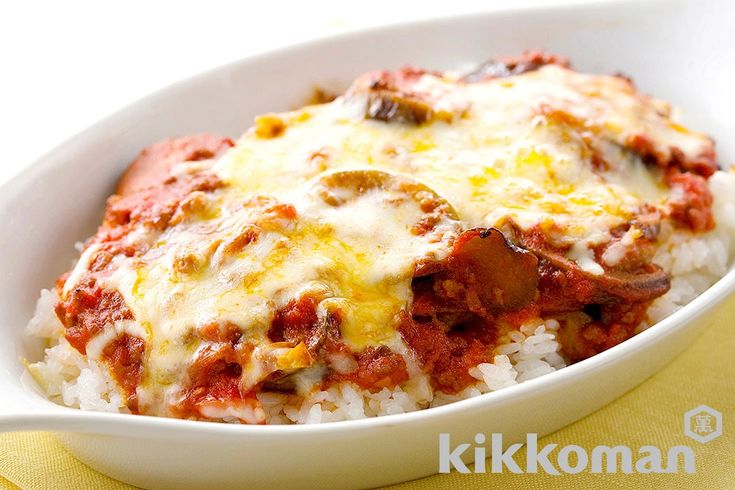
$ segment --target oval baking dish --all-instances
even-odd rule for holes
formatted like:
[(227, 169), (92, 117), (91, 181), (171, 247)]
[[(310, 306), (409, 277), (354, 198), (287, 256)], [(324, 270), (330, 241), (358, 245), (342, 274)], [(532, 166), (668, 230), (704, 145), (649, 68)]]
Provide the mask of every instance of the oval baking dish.
[[(481, 61), (494, 53), (516, 53), (537, 46), (571, 57), (577, 70), (609, 74), (621, 68), (631, 75), (643, 92), (652, 93), (685, 109), (685, 121), (717, 139), (720, 163), (732, 162), (735, 150), (727, 138), (735, 129), (735, 122), (723, 107), (734, 107), (733, 93), (726, 89), (735, 83), (726, 17), (713, 7), (673, 2), (643, 4), (597, 3), (501, 10), (484, 14), (379, 28), (300, 45), (234, 63), (174, 85), (136, 103), (74, 137), (3, 186), (0, 196), (0, 223), (6, 235), (0, 245), (6, 258), (0, 298), (0, 316), (7, 340), (2, 346), (0, 426), (3, 430), (55, 430), (66, 447), (87, 464), (118, 479), (147, 488), (191, 488), (247, 484), (260, 487), (369, 487), (425, 476), (438, 471), (438, 434), (452, 433), (452, 440), (470, 442), (477, 432), (503, 432), (506, 444), (523, 440), (526, 433), (547, 434), (594, 411), (643, 381), (685, 348), (730, 300), (735, 286), (735, 274), (731, 272), (681, 310), (624, 343), (558, 371), (496, 392), (423, 411), (321, 425), (260, 426), (236, 425), (74, 410), (51, 403), (24, 371), (23, 359), (40, 360), (42, 347), (25, 338), (24, 326), (32, 315), (37, 290), (48, 286), (50, 279), (68, 268), (75, 242), (91, 234), (100, 217), (96, 215), (126, 165), (140, 149), (165, 137), (209, 131), (236, 137), (256, 114), (292, 108), (304, 100), (313, 85), (342, 88), (360, 72), (409, 64), (446, 69)], [(685, 27), (693, 35), (684, 40), (674, 35)], [(687, 58), (687, 69), (682, 71), (681, 58)], [(642, 49), (656, 56), (640, 56)]]

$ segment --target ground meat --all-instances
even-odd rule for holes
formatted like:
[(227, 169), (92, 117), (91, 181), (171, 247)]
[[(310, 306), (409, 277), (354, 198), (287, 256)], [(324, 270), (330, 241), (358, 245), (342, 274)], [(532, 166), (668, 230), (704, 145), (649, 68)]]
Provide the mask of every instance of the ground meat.
[[(646, 209), (641, 209), (641, 216), (615, 232), (622, 237), (633, 225), (639, 227), (639, 251), (632, 250), (616, 267), (607, 267), (602, 275), (591, 274), (566, 257), (566, 251), (548, 244), (547, 234), (537, 228), (523, 231), (511, 225), (513, 240), (526, 250), (512, 248), (497, 229), (493, 233), (499, 240), (487, 241), (488, 234), (477, 234), (476, 229), (460, 234), (443, 270), (413, 280), (414, 301), (398, 329), (431, 378), (434, 388), (451, 393), (459, 391), (475, 381), (466, 370), (478, 363), (487, 361), (494, 347), (497, 324), (516, 329), (531, 318), (551, 316), (576, 320), (562, 322), (566, 342), (570, 344), (569, 357), (579, 359), (610, 347), (630, 337), (642, 319), (651, 300), (665, 293), (669, 287), (669, 276), (650, 262), (652, 255), (647, 244), (653, 241), (658, 231), (656, 218)], [(524, 283), (517, 301), (508, 301), (507, 283), (517, 286)]]
[[(270, 340), (276, 342), (288, 342), (293, 345), (303, 342), (312, 353), (322, 359), (329, 359), (332, 355), (346, 356), (356, 368), (348, 372), (331, 371), (325, 379), (325, 384), (342, 381), (350, 381), (365, 389), (374, 390), (385, 388), (392, 388), (408, 379), (408, 374), (405, 362), (402, 356), (392, 351), (387, 346), (370, 346), (358, 352), (354, 352), (343, 342), (339, 329), (340, 319), (336, 314), (325, 320), (319, 320), (316, 309), (321, 298), (308, 294), (304, 294), (277, 311), (268, 332)], [(289, 385), (276, 374), (269, 379), (271, 386), (275, 383), (281, 387)]]
[(645, 163), (656, 165), (664, 169), (675, 168), (683, 172), (690, 172), (708, 178), (719, 169), (713, 143), (699, 154), (695, 157), (687, 157), (680, 149), (675, 147), (657, 148), (652, 139), (648, 136), (644, 134), (636, 134), (629, 137), (625, 143), (626, 148), (638, 154)]
[[(498, 229), (472, 229), (464, 232), (457, 237), (446, 260), (418, 268), (412, 284), (414, 299), (409, 311), (404, 314), (399, 325), (399, 330), (407, 344), (412, 348), (422, 367), (430, 375), (433, 388), (449, 393), (455, 393), (476, 382), (467, 370), (481, 362), (489, 361), (496, 341), (498, 318), (514, 321), (528, 315), (530, 305), (536, 296), (538, 277), (538, 260), (531, 252), (513, 246)], [(511, 313), (516, 311), (524, 313), (513, 319)]]
[(672, 197), (668, 202), (671, 218), (681, 225), (687, 227), (695, 232), (701, 232), (713, 229), (715, 225), (712, 209), (713, 198), (705, 178), (690, 172), (681, 172), (676, 169), (671, 169), (666, 176), (667, 183), (672, 189)]
[(350, 381), (365, 389), (374, 391), (384, 388), (392, 389), (409, 379), (409, 376), (405, 362), (402, 356), (392, 351), (386, 346), (370, 346), (354, 356), (357, 368), (352, 372), (339, 374), (333, 372), (329, 381)]
[[(139, 251), (125, 240), (135, 223), (141, 222), (153, 226), (164, 227), (182, 202), (194, 191), (210, 191), (222, 185), (214, 175), (206, 172), (195, 172), (173, 177), (171, 170), (177, 162), (211, 159), (233, 145), (230, 140), (206, 134), (189, 137), (165, 140), (146, 149), (130, 166), (119, 182), (116, 195), (109, 199), (105, 220), (95, 236), (85, 244), (85, 248), (96, 246), (90, 258), (88, 268), (65, 296), (63, 292), (70, 273), (62, 275), (57, 282), (60, 300), (56, 306), (56, 313), (65, 329), (65, 339), (81, 353), (85, 355), (88, 342), (106, 329), (113, 328), (114, 322), (133, 319), (133, 315), (119, 291), (101, 286), (101, 279), (111, 274), (116, 256), (134, 257)], [(136, 389), (142, 377), (145, 340), (126, 334), (121, 334), (102, 349), (101, 360), (108, 366), (111, 375), (122, 389), (131, 411), (138, 412)]]
[[(64, 300), (58, 302), (55, 311), (65, 329), (65, 339), (82, 354), (86, 354), (87, 345), (90, 340), (117, 321), (133, 319), (133, 315), (127, 306), (123, 297), (117, 290), (103, 288), (99, 286), (93, 274), (88, 273), (83, 280), (72, 289)], [(119, 384), (127, 401), (127, 406), (132, 412), (137, 413), (138, 407), (136, 389), (142, 377), (142, 361), (145, 349), (145, 340), (126, 334), (122, 334), (105, 346), (100, 359), (108, 366), (112, 378)], [(58, 286), (63, 289), (63, 282)]]
[(145, 350), (145, 340), (126, 334), (121, 334), (118, 338), (107, 344), (102, 352), (102, 359), (107, 365), (113, 378), (122, 389), (127, 399), (127, 406), (135, 414), (138, 410), (138, 404), (136, 390), (142, 378), (142, 362)]
[(610, 348), (632, 337), (635, 333), (637, 327), (643, 321), (650, 302), (634, 303), (635, 304), (620, 303), (592, 308), (590, 307), (585, 308), (586, 313), (582, 312), (564, 314), (559, 316), (561, 327), (559, 331), (559, 340), (564, 354), (570, 361), (575, 362), (585, 359)]
[[(670, 277), (657, 266), (651, 263), (652, 251), (650, 244), (657, 234), (656, 219), (648, 213), (649, 209), (642, 209), (640, 218), (632, 219), (628, 226), (613, 231), (613, 235), (622, 235), (632, 226), (640, 226), (641, 236), (624, 259), (614, 267), (605, 266), (603, 274), (597, 275), (584, 271), (574, 262), (566, 258), (564, 250), (556, 248), (547, 242), (546, 234), (536, 228), (524, 231), (516, 230), (514, 238), (539, 256), (539, 295), (535, 303), (541, 316), (553, 316), (561, 321), (560, 342), (566, 354), (573, 362), (588, 357), (620, 343), (634, 335), (636, 328), (645, 317), (645, 313), (652, 300), (664, 294), (670, 287)], [(602, 250), (597, 250), (598, 261)]]
[(172, 171), (177, 163), (207, 160), (217, 157), (233, 145), (232, 141), (226, 138), (204, 133), (197, 135), (165, 140), (146, 148), (130, 166), (119, 182), (116, 193), (108, 200), (103, 227), (115, 227), (138, 222), (160, 229), (165, 228), (180, 205), (186, 202), (187, 197), (198, 191), (210, 192), (220, 187), (223, 183), (205, 166), (177, 174)]
[(159, 187), (150, 187), (127, 195), (114, 195), (108, 199), (104, 222), (104, 226), (108, 227), (121, 226), (128, 224), (142, 223), (157, 229), (165, 229), (182, 201), (193, 192), (199, 191), (210, 192), (222, 186), (222, 182), (213, 174), (204, 172), (180, 177)]
[(490, 361), (492, 346), (496, 333), (494, 325), (483, 321), (465, 329), (457, 328), (450, 330), (446, 324), (434, 319), (414, 319), (407, 313), (403, 313), (398, 328), (404, 339), (416, 355), (424, 371), (430, 375), (432, 385), (435, 389), (450, 393), (456, 393), (478, 381), (469, 374), (469, 369), (480, 363)]
[(201, 408), (209, 404), (222, 402), (229, 403), (243, 398), (240, 388), (240, 377), (242, 372), (241, 361), (242, 356), (237, 347), (230, 342), (212, 342), (200, 349), (195, 360), (188, 369), (189, 385), (183, 390), (181, 399), (173, 410), (184, 417), (190, 416), (205, 417), (201, 412)]
[(136, 160), (132, 162), (120, 180), (116, 189), (116, 194), (124, 196), (152, 187), (158, 187), (167, 182), (171, 177), (171, 170), (175, 164), (188, 161), (198, 161), (217, 157), (234, 145), (230, 139), (206, 133), (196, 135), (163, 140), (143, 150)]
[(310, 294), (305, 294), (296, 299), (292, 300), (285, 306), (276, 312), (268, 332), (268, 337), (275, 342), (281, 342), (285, 341), (296, 345), (303, 341), (312, 353), (316, 351), (322, 343), (326, 333), (324, 324), (318, 319), (316, 311), (319, 299)]
[(89, 340), (110, 325), (119, 320), (131, 320), (133, 316), (119, 291), (100, 288), (93, 277), (89, 277), (75, 286), (69, 293), (66, 299), (58, 303), (55, 311), (65, 329), (65, 336), (69, 343), (81, 353), (86, 355), (86, 345)]
[(219, 323), (221, 322), (212, 322), (198, 329), (197, 333), (200, 338), (212, 342), (218, 342), (234, 344), (242, 337), (242, 332), (240, 328), (233, 323), (229, 322)]

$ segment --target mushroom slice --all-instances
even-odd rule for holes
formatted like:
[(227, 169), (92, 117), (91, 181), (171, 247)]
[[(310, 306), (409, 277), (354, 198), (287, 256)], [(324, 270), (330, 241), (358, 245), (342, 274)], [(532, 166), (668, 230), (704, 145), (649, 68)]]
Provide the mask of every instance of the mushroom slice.
[(365, 169), (334, 172), (323, 176), (318, 180), (318, 195), (329, 205), (338, 206), (356, 198), (364, 196), (369, 191), (376, 190), (406, 195), (418, 203), (425, 212), (436, 212), (452, 220), (459, 221), (458, 215), (451, 204), (427, 186), (408, 177), (377, 170)]
[(519, 56), (511, 57), (501, 57), (497, 59), (491, 59), (483, 63), (462, 77), (462, 81), (469, 83), (474, 83), (497, 78), (502, 78), (517, 75), (536, 70), (547, 64), (554, 64), (568, 68), (570, 65), (568, 60), (563, 57), (538, 51), (533, 50), (525, 52)]
[(595, 303), (604, 303), (609, 301), (612, 297), (630, 302), (642, 302), (649, 301), (665, 294), (671, 288), (670, 276), (660, 266), (653, 264), (649, 264), (637, 272), (624, 271), (609, 269), (599, 276), (586, 271), (577, 264), (560, 253), (549, 249), (528, 247), (539, 257), (543, 259), (556, 268), (564, 271), (573, 270), (596, 286), (599, 290)]
[(591, 284), (594, 287), (585, 294), (586, 298), (583, 304), (600, 304), (623, 301), (634, 302), (643, 302), (652, 300), (666, 293), (670, 288), (670, 277), (660, 266), (650, 263), (641, 264), (633, 270), (610, 267), (606, 268), (602, 274), (596, 274), (586, 271), (575, 262), (565, 256), (563, 251), (556, 249), (537, 237), (524, 233), (516, 224), (510, 223), (515, 242), (534, 253), (542, 262), (542, 268), (561, 271), (572, 275)]
[(478, 228), (464, 231), (455, 241), (446, 263), (446, 269), (437, 275), (433, 288), (440, 296), (455, 302), (465, 303), (472, 309), (480, 306), (487, 312), (518, 309), (527, 305), (535, 298), (538, 282), (538, 261), (535, 255), (510, 243), (500, 231), (494, 228)]
[(438, 120), (449, 122), (464, 115), (469, 105), (467, 101), (457, 97), (455, 92), (442, 81), (440, 74), (413, 67), (405, 67), (396, 71), (383, 71), (367, 73), (356, 80), (347, 93), (347, 99), (366, 96), (365, 118), (388, 122), (408, 123), (417, 125)]
[(429, 187), (408, 177), (377, 170), (347, 170), (324, 175), (320, 178), (315, 189), (316, 194), (324, 203), (334, 207), (343, 206), (374, 193), (379, 194), (384, 204), (396, 206), (411, 204), (418, 209), (420, 217), (412, 225), (411, 231), (413, 235), (425, 237), (439, 241), (447, 234), (455, 236), (460, 226), (459, 216), (453, 206)]

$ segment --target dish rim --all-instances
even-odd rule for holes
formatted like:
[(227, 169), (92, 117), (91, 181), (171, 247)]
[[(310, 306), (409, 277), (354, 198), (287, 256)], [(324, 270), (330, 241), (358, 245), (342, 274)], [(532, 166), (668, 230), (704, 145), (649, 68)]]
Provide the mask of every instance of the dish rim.
[[(9, 430), (19, 430), (26, 427), (103, 434), (121, 433), (138, 437), (142, 435), (127, 429), (143, 430), (142, 437), (161, 436), (172, 438), (206, 435), (232, 437), (272, 435), (309, 436), (347, 431), (387, 428), (396, 424), (416, 424), (445, 416), (457, 415), (466, 410), (510, 403), (534, 392), (553, 390), (561, 385), (572, 382), (581, 375), (593, 372), (609, 362), (633, 355), (639, 350), (672, 334), (716, 306), (735, 291), (735, 269), (731, 268), (727, 274), (685, 306), (649, 328), (624, 342), (594, 356), (551, 373), (496, 391), (436, 407), (406, 413), (316, 424), (262, 425), (233, 424), (142, 415), (87, 411), (59, 405), (49, 400), (26, 380), (27, 372), (24, 367), (22, 378), (17, 380), (17, 386), (25, 392), (31, 402), (38, 402), (33, 413), (0, 413), (0, 430), (7, 424)], [(477, 16), (518, 15), (528, 11), (540, 13), (561, 9), (603, 9), (611, 4), (635, 4), (634, 0), (606, 0), (574, 1), (554, 0), (546, 5), (503, 4), (487, 9), (459, 14), (396, 22), (328, 35), (254, 54), (195, 74), (158, 89), (126, 105), (65, 140), (19, 171), (0, 185), (0, 211), (4, 210), (25, 184), (64, 164), (64, 155), (97, 139), (97, 135), (143, 106), (167, 93), (180, 91), (214, 76), (232, 71), (237, 66), (300, 50), (312, 50), (349, 38), (372, 37), (386, 31), (393, 32), (415, 28), (430, 29), (432, 25), (461, 22)], [(83, 421), (84, 427), (77, 425)]]

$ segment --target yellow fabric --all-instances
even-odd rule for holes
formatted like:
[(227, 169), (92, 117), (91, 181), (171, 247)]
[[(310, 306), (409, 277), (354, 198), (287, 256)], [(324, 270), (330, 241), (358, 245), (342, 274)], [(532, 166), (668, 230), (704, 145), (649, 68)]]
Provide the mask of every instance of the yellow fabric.
[[(663, 449), (676, 445), (686, 444), (694, 448), (697, 466), (695, 474), (584, 474), (556, 476), (542, 474), (459, 474), (439, 475), (392, 487), (403, 490), (416, 490), (432, 488), (459, 489), (463, 488), (592, 489), (644, 488), (693, 489), (735, 489), (735, 333), (731, 310), (721, 312), (716, 322), (691, 348), (661, 372), (622, 398), (584, 419), (541, 440), (539, 446), (551, 442), (561, 445), (576, 444), (590, 451), (594, 446), (625, 444), (632, 448), (653, 444)], [(15, 433), (0, 436), (0, 487), (12, 489), (128, 489), (133, 487), (117, 482), (85, 466), (64, 450), (52, 435), (44, 433)], [(703, 445), (683, 435), (683, 414), (702, 403), (723, 412), (724, 432), (722, 436)], [(520, 457), (515, 459), (524, 467)]]

